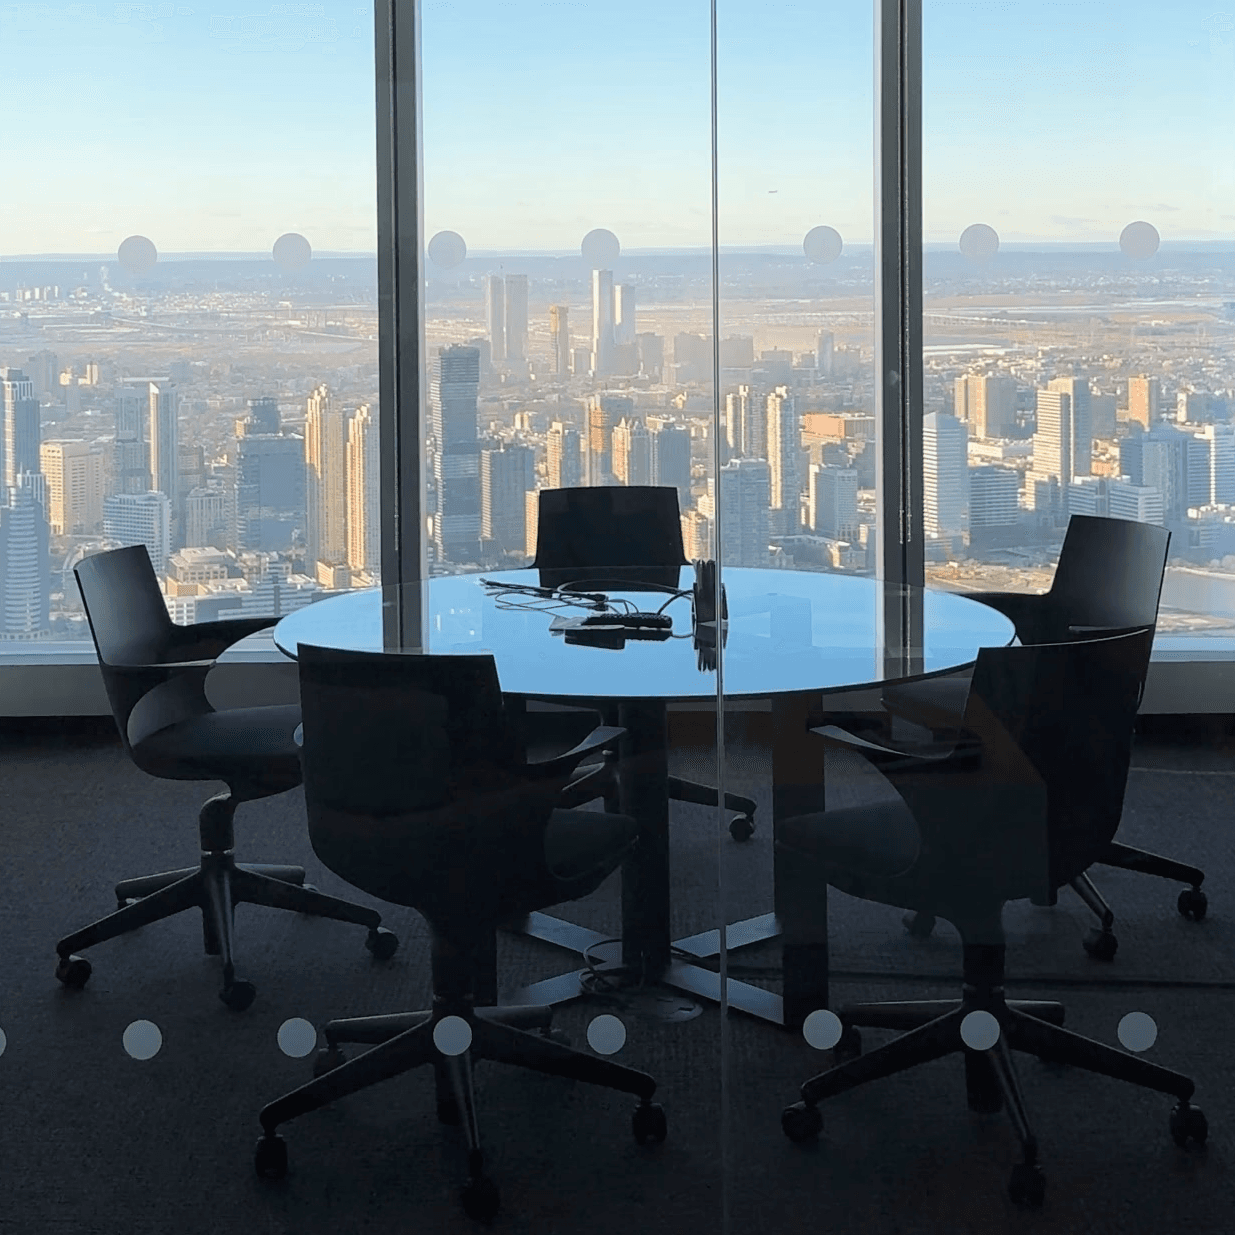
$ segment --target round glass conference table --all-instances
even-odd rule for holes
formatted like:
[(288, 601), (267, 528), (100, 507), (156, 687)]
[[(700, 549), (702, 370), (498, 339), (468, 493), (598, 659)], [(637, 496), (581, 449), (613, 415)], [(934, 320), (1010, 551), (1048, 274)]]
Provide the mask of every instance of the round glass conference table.
[[(439, 577), (399, 594), (392, 587), (358, 591), (313, 603), (281, 619), (273, 631), (276, 645), (294, 659), (300, 644), (364, 651), (403, 650), (396, 632), (404, 624), (421, 628), (422, 642), (405, 650), (442, 654), (492, 653), (502, 688), (509, 697), (615, 708), (625, 731), (619, 756), (619, 809), (640, 821), (640, 841), (622, 873), (622, 970), (711, 1001), (720, 999), (719, 974), (681, 958), (688, 954), (704, 960), (719, 953), (718, 930), (673, 942), (670, 932), (669, 805), (667, 705), (674, 701), (717, 702), (717, 674), (692, 638), (692, 567), (682, 568), (678, 598), (669, 591), (602, 589), (614, 605), (671, 616), (673, 637), (658, 641), (627, 639), (620, 649), (569, 643), (552, 625), (590, 610), (507, 588), (540, 584), (535, 569)], [(1011, 643), (1013, 622), (990, 607), (952, 592), (891, 587), (873, 579), (825, 573), (730, 567), (722, 571), (728, 609), (722, 664), (724, 700), (770, 700), (773, 713), (773, 834), (777, 819), (822, 807), (822, 755), (807, 731), (807, 718), (826, 712), (826, 695), (946, 672), (973, 663), (980, 648)], [(783, 997), (730, 979), (727, 1004), (766, 1020), (797, 1028), (808, 1011), (827, 1006), (826, 896), (817, 885), (794, 889), (794, 872), (776, 861), (774, 912), (726, 928), (729, 949), (780, 935), (783, 951)], [(543, 914), (532, 914), (520, 926), (524, 932), (581, 954), (607, 937)], [(555, 1004), (582, 996), (584, 969), (522, 989), (512, 1002)], [(905, 649), (890, 648), (884, 634), (889, 613), (906, 612), (920, 625)]]

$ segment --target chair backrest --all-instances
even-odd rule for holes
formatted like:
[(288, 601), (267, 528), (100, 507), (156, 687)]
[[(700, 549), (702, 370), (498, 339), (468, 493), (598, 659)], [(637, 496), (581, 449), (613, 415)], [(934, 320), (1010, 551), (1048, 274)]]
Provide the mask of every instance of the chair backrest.
[(352, 652), (301, 645), (298, 651), (303, 737), (303, 777), (310, 838), (319, 859), (347, 881), (381, 898), (414, 906), (427, 913), (459, 913), (465, 901), (474, 914), (490, 913), (506, 883), (546, 878), (542, 836), (562, 785), (554, 782), (531, 785), (522, 770), (516, 726), (506, 712), (492, 655), (435, 655)]
[[(1045, 794), (1046, 846), (1028, 836), (1019, 854), (1021, 869), (1003, 872), (1013, 885), (1021, 875), (1031, 882), (1021, 896), (1041, 891), (1042, 856), (1048, 857), (1050, 886), (1058, 887), (1090, 867), (1115, 834), (1121, 816), (1137, 711), (1142, 697), (1153, 638), (1152, 625), (1111, 637), (1023, 647), (983, 648), (978, 655), (965, 712), (965, 728), (982, 733), (988, 742), (987, 758), (1002, 765), (996, 773), (1013, 782), (1022, 777), (1028, 797), (1033, 797), (1035, 778)], [(1001, 828), (1001, 820), (987, 820), (980, 828)]]
[[(170, 618), (145, 544), (88, 555), (74, 569), (112, 711), (124, 742), (130, 748), (130, 717), (141, 700), (158, 688), (161, 680), (125, 672), (116, 666), (158, 663), (171, 643), (175, 628)], [(155, 702), (159, 718), (152, 721), (155, 726), (174, 718), (179, 709), (174, 689), (160, 691), (167, 698)], [(186, 697), (184, 712), (203, 711), (196, 689)]]
[(576, 584), (584, 588), (598, 588), (619, 582), (628, 589), (678, 587), (681, 567), (685, 562), (677, 488), (670, 486), (617, 486), (540, 490), (535, 565), (540, 571), (541, 586), (561, 588)]
[[(1115, 518), (1075, 515), (1070, 519), (1049, 596), (1050, 606), (1065, 624), (1126, 629), (1156, 624), (1170, 537), (1168, 530), (1155, 525)], [(1057, 637), (1069, 637), (1063, 629)]]

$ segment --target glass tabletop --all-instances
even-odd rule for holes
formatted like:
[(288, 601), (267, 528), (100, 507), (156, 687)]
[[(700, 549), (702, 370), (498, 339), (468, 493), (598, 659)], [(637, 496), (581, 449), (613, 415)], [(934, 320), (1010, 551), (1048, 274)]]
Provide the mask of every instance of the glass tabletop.
[[(425, 652), (436, 654), (493, 653), (504, 692), (548, 699), (607, 698), (716, 699), (716, 670), (704, 666), (692, 630), (693, 567), (683, 567), (679, 586), (685, 593), (595, 588), (609, 598), (612, 608), (662, 613), (672, 619), (672, 637), (652, 640), (627, 638), (620, 649), (572, 643), (552, 626), (588, 616), (594, 609), (504, 588), (539, 585), (535, 569), (439, 577), (419, 585), (425, 619)], [(726, 698), (763, 697), (786, 692), (855, 689), (909, 676), (888, 662), (882, 635), (885, 585), (873, 579), (835, 574), (733, 567), (723, 570), (729, 615), (724, 637), (724, 690)], [(961, 595), (926, 588), (921, 594), (923, 618), (922, 646), (910, 649), (917, 677), (972, 663), (980, 647), (1007, 645), (1015, 636), (1012, 622), (994, 609)], [(377, 588), (318, 601), (283, 618), (274, 629), (275, 644), (293, 659), (300, 643), (353, 650), (382, 651), (384, 621), (398, 599), (393, 588)]]

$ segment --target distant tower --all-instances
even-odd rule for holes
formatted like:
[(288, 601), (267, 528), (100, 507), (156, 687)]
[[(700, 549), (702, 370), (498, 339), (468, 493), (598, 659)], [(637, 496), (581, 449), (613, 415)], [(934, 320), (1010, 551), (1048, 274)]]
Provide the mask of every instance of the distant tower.
[(15, 483), (5, 489), (5, 499), (0, 508), (0, 640), (21, 640), (45, 637), (50, 634), (49, 598), (50, 578), (48, 527), (42, 495), (42, 476), (36, 472), (23, 471), (14, 476)]
[(690, 504), (691, 490), (691, 432), (684, 426), (661, 422), (651, 434), (651, 483), (660, 486), (673, 486), (678, 490), (679, 509), (684, 512)]
[(614, 476), (620, 484), (645, 486), (651, 483), (651, 438), (645, 425), (637, 420), (623, 419), (612, 431), (612, 460)]
[(846, 467), (821, 466), (813, 464), (810, 468), (808, 495), (809, 524), (818, 535), (849, 542), (856, 542), (858, 535), (858, 507), (857, 503), (858, 481), (856, 469)]
[(527, 355), (528, 331), (528, 277), (522, 273), (505, 276), (505, 360), (510, 363), (525, 361)]
[(0, 416), (2, 431), (0, 438), (0, 493), (15, 486), (18, 474), (25, 472), (39, 472), (40, 406), (33, 382), (21, 369), (0, 366)]
[(250, 432), (257, 434), (279, 434), (281, 427), (278, 400), (269, 396), (248, 400)]
[(1062, 486), (1067, 486), (1075, 473), (1073, 458), (1074, 443), (1072, 397), (1065, 391), (1039, 389), (1036, 393), (1036, 430), (1033, 440), (1033, 473), (1043, 477), (1056, 476)]
[(827, 376), (832, 373), (834, 361), (834, 336), (831, 332), (823, 331), (818, 334), (816, 350), (816, 371)]
[[(724, 565), (757, 567), (766, 565), (769, 547), (770, 466), (765, 460), (736, 459), (719, 469), (721, 545), (720, 552)], [(709, 491), (715, 495), (714, 479), (709, 477)], [(714, 500), (711, 509), (717, 509)]]
[(968, 510), (969, 496), (967, 447), (968, 435), (966, 426), (955, 417), (942, 413), (930, 413), (923, 418), (923, 491), (924, 529), (927, 535), (940, 536), (962, 534), (968, 531)]
[(792, 534), (798, 530), (800, 485), (798, 464), (801, 453), (801, 436), (794, 398), (783, 385), (767, 398), (767, 458), (770, 468), (770, 503), (773, 534)]
[(754, 458), (767, 458), (767, 397), (754, 392), (749, 385), (740, 385), (737, 390), (726, 396), (727, 441), (733, 454), (739, 457)]
[(42, 442), (40, 449), (40, 467), (46, 482), (47, 502), (46, 511), (51, 535), (89, 534), (97, 531), (101, 523), (104, 492), (104, 456), (84, 440), (53, 440)]
[(507, 358), (504, 279), (500, 276), (489, 276), (486, 282), (486, 317), (491, 363), (495, 366), (504, 364)]
[(114, 494), (107, 497), (104, 503), (104, 536), (117, 540), (124, 546), (146, 544), (156, 575), (165, 574), (170, 547), (170, 528), (171, 504), (167, 496), (156, 490), (140, 494)]
[(583, 476), (580, 434), (574, 427), (560, 422), (554, 422), (548, 431), (546, 456), (547, 470), (547, 487), (556, 489), (577, 487), (582, 484)]
[(318, 562), (333, 566), (341, 565), (346, 559), (346, 483), (345, 420), (343, 410), (334, 404), (327, 385), (321, 384), (308, 397), (304, 444), (306, 520), (306, 569), (311, 575), (316, 573)]
[(568, 309), (564, 306), (554, 305), (550, 309), (550, 329), (553, 358), (553, 373), (559, 377), (569, 376), (571, 356)]
[(614, 285), (614, 342), (618, 345), (631, 345), (636, 343), (635, 304), (634, 286), (628, 284)]
[(347, 565), (353, 572), (367, 572), (375, 576), (380, 570), (380, 512), (378, 424), (367, 403), (358, 408), (348, 422), (346, 453)]
[(592, 270), (592, 372), (600, 377), (609, 373), (614, 342), (614, 304), (612, 271)]
[(1159, 417), (1160, 387), (1158, 379), (1144, 376), (1135, 376), (1128, 379), (1128, 419), (1139, 423), (1146, 429), (1150, 428)]
[(456, 345), (440, 348), (430, 375), (430, 425), (434, 441), (434, 473), (437, 507), (434, 517), (434, 544), (440, 560), (455, 563), (477, 563), (480, 555), (481, 505), (477, 410), (480, 364), (480, 350), (474, 346)]
[(1084, 377), (1064, 377), (1054, 379), (1048, 383), (1048, 391), (1068, 394), (1071, 401), (1071, 429), (1072, 433), (1071, 450), (1073, 477), (1091, 475), (1093, 438), (1089, 383)]
[(529, 447), (519, 444), (503, 444), (499, 449), (483, 451), (481, 457), (481, 537), (496, 556), (511, 554), (524, 555), (527, 541), (527, 495), (535, 484), (534, 452)]

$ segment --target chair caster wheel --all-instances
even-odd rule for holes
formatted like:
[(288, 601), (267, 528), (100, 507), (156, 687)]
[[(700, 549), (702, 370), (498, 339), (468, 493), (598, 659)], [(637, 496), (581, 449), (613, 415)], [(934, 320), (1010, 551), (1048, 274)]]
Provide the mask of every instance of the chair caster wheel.
[(399, 942), (397, 936), (391, 931), (382, 927), (377, 927), (369, 932), (365, 945), (368, 951), (378, 960), (389, 960), (397, 950)]
[(740, 816), (729, 823), (729, 828), (731, 835), (735, 841), (742, 842), (748, 841), (754, 835), (755, 827), (753, 819), (749, 816)]
[(1199, 922), (1206, 916), (1208, 901), (1206, 894), (1200, 888), (1190, 888), (1181, 892), (1177, 902), (1177, 907), (1180, 914), (1187, 919)]
[(250, 982), (243, 980), (235, 980), (218, 993), (220, 1000), (230, 1009), (234, 1011), (243, 1011), (250, 1007), (256, 997), (256, 987)]
[(823, 1123), (821, 1114), (816, 1106), (809, 1106), (804, 1102), (798, 1102), (787, 1107), (783, 1110), (781, 1118), (782, 1131), (793, 1143), (804, 1143), (817, 1137), (822, 1130)]
[(313, 1077), (318, 1078), (337, 1068), (347, 1061), (345, 1053), (337, 1046), (327, 1046), (316, 1053), (313, 1065)]
[(863, 1049), (861, 1034), (858, 1028), (852, 1025), (844, 1025), (841, 1037), (832, 1049), (834, 1064), (837, 1065), (861, 1057)]
[(89, 961), (78, 955), (74, 954), (69, 956), (59, 958), (55, 973), (58, 980), (64, 985), (72, 989), (82, 989), (87, 982), (92, 972), (92, 967)]
[(485, 1176), (477, 1176), (469, 1179), (461, 1190), (460, 1199), (465, 1213), (472, 1219), (486, 1223), (491, 1222), (496, 1215), (500, 1206), (500, 1195), (496, 1184)]
[(651, 1102), (643, 1102), (633, 1111), (631, 1124), (632, 1132), (637, 1143), (641, 1145), (649, 1143), (662, 1143), (667, 1137), (667, 1123), (663, 1107), (659, 1104)]
[(1118, 939), (1111, 931), (1104, 931), (1099, 928), (1093, 928), (1087, 933), (1082, 942), (1084, 949), (1090, 956), (1103, 961), (1110, 961), (1114, 959), (1118, 946)]
[(288, 1167), (288, 1159), (286, 1143), (279, 1135), (267, 1134), (260, 1138), (257, 1144), (254, 1159), (256, 1173), (262, 1178), (276, 1180), (285, 1177)]
[(905, 914), (902, 920), (903, 925), (910, 936), (917, 939), (925, 939), (930, 937), (936, 925), (936, 919), (933, 915), (921, 912)]
[(1039, 1166), (1035, 1163), (1021, 1163), (1014, 1167), (1008, 1187), (1008, 1195), (1015, 1204), (1028, 1208), (1040, 1208), (1043, 1204), (1045, 1192), (1045, 1178)]
[(1175, 1143), (1181, 1147), (1186, 1147), (1193, 1142), (1199, 1146), (1206, 1142), (1208, 1131), (1208, 1125), (1206, 1117), (1200, 1108), (1189, 1103), (1181, 1102), (1172, 1112), (1170, 1118), (1170, 1130)]

